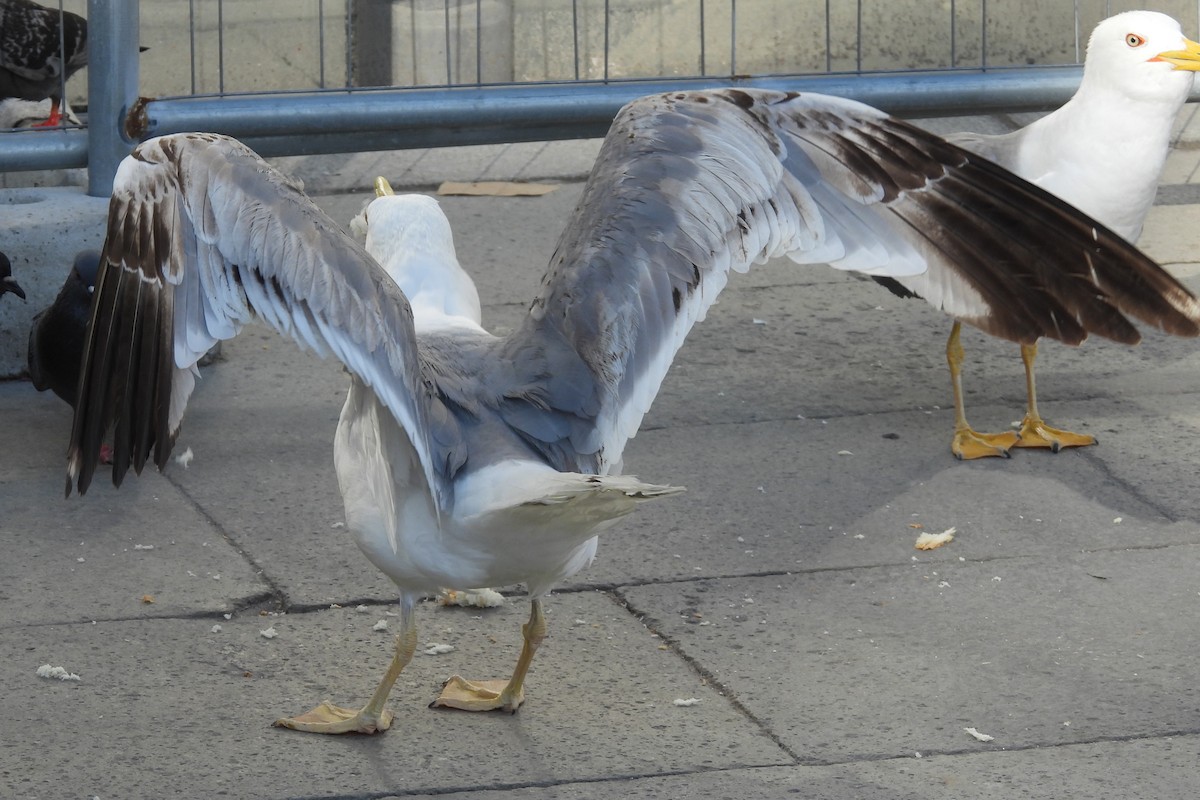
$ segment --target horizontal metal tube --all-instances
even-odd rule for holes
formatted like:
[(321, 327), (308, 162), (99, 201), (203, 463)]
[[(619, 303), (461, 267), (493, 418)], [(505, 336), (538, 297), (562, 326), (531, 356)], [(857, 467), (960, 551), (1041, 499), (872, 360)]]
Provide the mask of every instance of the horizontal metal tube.
[(86, 167), (88, 163), (88, 136), (86, 130), (25, 130), (0, 133), (0, 172), (65, 169)]
[[(1049, 109), (1066, 101), (1076, 89), (1081, 75), (1080, 67), (1001, 70), (745, 79), (707, 79), (589, 84), (520, 85), (489, 88), (419, 90), (391, 90), (146, 100), (133, 127), (139, 139), (186, 131), (212, 131), (248, 139), (270, 137), (273, 155), (330, 152), (326, 147), (306, 149), (304, 140), (314, 136), (372, 133), (383, 148), (424, 147), (525, 139), (522, 130), (537, 129), (539, 139), (564, 139), (603, 135), (617, 110), (635, 97), (662, 92), (731, 86), (818, 92), (852, 98), (907, 117)], [(511, 130), (511, 139), (496, 139), (496, 130)], [(471, 131), (478, 131), (484, 138), (472, 138)], [(290, 149), (285, 140), (296, 139)]]

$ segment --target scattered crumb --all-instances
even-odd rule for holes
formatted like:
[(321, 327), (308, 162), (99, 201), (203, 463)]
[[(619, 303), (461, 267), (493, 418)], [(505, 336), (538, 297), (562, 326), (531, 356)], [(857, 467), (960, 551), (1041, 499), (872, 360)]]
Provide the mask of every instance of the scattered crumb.
[(939, 534), (933, 534), (926, 532), (921, 533), (915, 544), (916, 549), (923, 550), (931, 550), (939, 547), (952, 541), (956, 532), (956, 527), (951, 527)]
[(756, 318), (752, 318), (752, 323), (756, 325), (766, 325), (767, 321), (763, 319)]
[(260, 631), (260, 635), (265, 638), (270, 639), (276, 638), (279, 635), (273, 626)]
[(154, 604), (156, 601), (154, 596), (150, 594), (145, 594), (141, 596), (140, 601), (144, 604)]
[(1118, 524), (1122, 523), (1123, 519), (1122, 517), (1115, 517), (1113, 520), (1113, 524)]
[(429, 643), (423, 651), (423, 654), (428, 655), (439, 655), (451, 652), (455, 649), (453, 645), (434, 643)]
[(222, 631), (222, 626), (219, 624), (214, 624), (211, 629), (211, 633), (218, 633)]
[(331, 529), (337, 529), (345, 527), (345, 523), (342, 521), (338, 521), (331, 524)]
[(693, 697), (684, 699), (678, 698), (673, 701), (673, 705), (681, 707), (688, 707), (696, 705), (700, 703), (700, 699)]
[(846, 450), (841, 450), (836, 454), (841, 455), (853, 455), (852, 451)]
[(973, 727), (967, 727), (963, 729), (972, 737), (981, 742), (990, 742), (994, 740), (993, 736), (983, 733), (982, 733)]
[(908, 527), (919, 530), (923, 529), (924, 525), (920, 523), (908, 523)]
[(184, 452), (176, 457), (175, 461), (186, 469), (194, 458), (194, 454), (192, 450), (189, 446)]
[(60, 666), (52, 666), (49, 664), (43, 664), (37, 668), (36, 673), (38, 677), (68, 681), (80, 681), (81, 679), (79, 675), (70, 672)]
[(223, 614), (223, 616), (226, 620), (230, 620), (232, 618), (232, 614), (230, 613), (225, 613), (227, 614)]
[(456, 606), (486, 608), (503, 606), (506, 602), (502, 594), (490, 588), (480, 588), (467, 590), (443, 589), (439, 591), (437, 599), (438, 604), (444, 606)]
[(922, 753), (919, 751), (915, 751), (914, 754), (917, 759), (922, 758)]
[(365, 613), (369, 612), (368, 605), (362, 604), (355, 607), (355, 611), (358, 613)]
[(377, 631), (386, 631), (388, 628), (388, 620), (384, 619), (380, 619), (372, 626), (372, 630)]
[(134, 550), (153, 550), (155, 545), (150, 545), (134, 544)]

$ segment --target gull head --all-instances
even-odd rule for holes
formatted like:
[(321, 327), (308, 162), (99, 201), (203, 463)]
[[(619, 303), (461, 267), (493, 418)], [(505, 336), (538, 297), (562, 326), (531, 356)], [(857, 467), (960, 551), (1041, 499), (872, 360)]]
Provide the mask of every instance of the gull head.
[(1178, 21), (1164, 14), (1147, 11), (1128, 11), (1105, 19), (1096, 26), (1089, 41), (1085, 67), (1085, 81), (1114, 89), (1131, 98), (1153, 101), (1168, 101), (1182, 104), (1191, 88), (1193, 77), (1189, 72), (1200, 71), (1200, 44), (1185, 38)]
[(458, 263), (450, 223), (435, 198), (418, 194), (394, 194), (384, 178), (378, 178), (375, 183), (377, 196), (351, 225), (365, 231), (365, 248), (397, 284), (409, 299), (418, 328), (443, 322), (443, 317), (466, 318), (477, 325), (481, 318), (480, 302), (474, 282)]

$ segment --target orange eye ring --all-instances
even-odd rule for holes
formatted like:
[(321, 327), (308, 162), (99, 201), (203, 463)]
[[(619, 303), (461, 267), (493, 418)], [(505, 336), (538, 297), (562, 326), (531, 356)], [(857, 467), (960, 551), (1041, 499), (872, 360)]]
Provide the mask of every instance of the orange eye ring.
[(1145, 38), (1135, 33), (1128, 33), (1125, 38), (1126, 45), (1132, 48), (1142, 47), (1146, 42)]

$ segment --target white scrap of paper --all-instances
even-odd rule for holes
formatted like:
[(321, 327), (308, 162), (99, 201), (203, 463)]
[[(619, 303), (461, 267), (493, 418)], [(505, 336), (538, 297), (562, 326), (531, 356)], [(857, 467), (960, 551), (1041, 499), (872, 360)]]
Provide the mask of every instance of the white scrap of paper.
[(981, 742), (989, 742), (993, 741), (995, 737), (981, 732), (973, 727), (967, 727), (963, 729), (972, 737)]
[(678, 698), (673, 701), (673, 705), (683, 707), (688, 707), (696, 705), (700, 703), (700, 699), (693, 697), (684, 699), (682, 698)]

